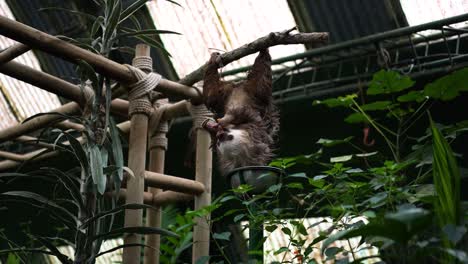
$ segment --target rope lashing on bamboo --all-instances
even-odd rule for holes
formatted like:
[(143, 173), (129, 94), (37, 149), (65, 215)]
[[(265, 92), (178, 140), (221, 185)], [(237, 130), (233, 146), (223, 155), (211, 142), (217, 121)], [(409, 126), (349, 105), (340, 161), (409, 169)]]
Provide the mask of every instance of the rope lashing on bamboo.
[[(130, 65), (125, 65), (132, 73), (138, 81), (135, 83), (128, 85), (127, 88), (129, 89), (128, 94), (130, 104), (129, 107), (129, 114), (130, 116), (136, 113), (142, 113), (148, 115), (151, 113), (153, 108), (151, 102), (150, 103), (151, 92), (159, 83), (162, 78), (162, 76), (154, 72), (150, 72), (147, 74), (142, 70)], [(140, 67), (144, 67), (142, 68), (146, 70), (148, 65), (144, 66), (140, 60)]]
[(205, 104), (202, 104), (198, 105), (188, 104), (188, 109), (193, 119), (193, 128), (195, 129), (202, 128), (202, 124), (207, 120), (214, 120), (213, 117), (213, 113), (206, 108)]
[(145, 73), (149, 73), (153, 71), (152, 64), (152, 58), (147, 56), (141, 56), (133, 58), (132, 63), (133, 66), (144, 71)]
[(168, 141), (165, 135), (169, 131), (169, 126), (168, 121), (161, 121), (165, 111), (169, 105), (168, 99), (162, 99), (160, 100), (154, 100), (153, 104), (155, 111), (151, 115), (149, 124), (150, 124), (151, 129), (149, 141), (149, 149), (157, 148), (161, 148), (167, 150), (168, 145)]

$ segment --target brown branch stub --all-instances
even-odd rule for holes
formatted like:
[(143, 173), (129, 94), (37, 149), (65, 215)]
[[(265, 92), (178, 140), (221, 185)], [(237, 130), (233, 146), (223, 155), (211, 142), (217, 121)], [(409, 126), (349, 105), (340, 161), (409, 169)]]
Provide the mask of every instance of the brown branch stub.
[[(295, 28), (294, 28), (280, 32), (273, 32), (252, 42), (233, 50), (225, 53), (220, 56), (222, 65), (226, 65), (241, 58), (272, 46), (280, 45), (299, 44), (324, 44), (328, 42), (329, 36), (328, 32), (304, 33), (300, 33), (290, 34)], [(190, 86), (201, 80), (208, 64), (206, 63), (180, 80), (179, 83)]]

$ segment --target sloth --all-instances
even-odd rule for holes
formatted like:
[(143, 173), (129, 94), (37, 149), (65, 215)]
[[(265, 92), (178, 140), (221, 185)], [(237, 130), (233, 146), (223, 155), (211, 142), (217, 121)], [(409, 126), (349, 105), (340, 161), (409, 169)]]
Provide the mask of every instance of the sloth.
[(213, 53), (208, 63), (204, 77), (203, 92), (204, 104), (215, 114), (216, 122), (205, 122), (204, 126), (210, 133), (212, 140), (212, 148), (216, 152), (220, 171), (224, 175), (236, 168), (246, 166), (260, 166), (265, 165), (273, 158), (273, 149), (279, 128), (279, 114), (273, 103), (272, 90), (271, 56), (266, 48), (260, 51), (246, 79), (240, 83), (222, 81), (218, 71), (221, 62), (220, 53)]

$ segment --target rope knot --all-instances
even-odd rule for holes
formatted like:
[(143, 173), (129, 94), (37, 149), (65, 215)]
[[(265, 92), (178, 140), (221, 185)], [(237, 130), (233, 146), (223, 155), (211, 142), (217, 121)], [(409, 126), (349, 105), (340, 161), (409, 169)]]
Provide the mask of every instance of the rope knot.
[(204, 122), (208, 119), (212, 119), (213, 115), (213, 113), (207, 109), (207, 107), (203, 104), (198, 105), (188, 104), (188, 109), (193, 119), (193, 127), (196, 128), (202, 128), (203, 121)]
[[(157, 86), (162, 78), (162, 76), (156, 73), (152, 72), (146, 73), (140, 69), (130, 65), (125, 66), (130, 70), (137, 80), (138, 81), (127, 86), (128, 90), (128, 95), (130, 103), (129, 110), (129, 114), (130, 116), (136, 113), (142, 113), (148, 115), (152, 112), (152, 106), (150, 100), (150, 96), (153, 88)], [(140, 62), (138, 62), (144, 70), (146, 66)], [(136, 59), (141, 57), (134, 58), (134, 64)], [(152, 59), (149, 57), (142, 57), (146, 58)]]

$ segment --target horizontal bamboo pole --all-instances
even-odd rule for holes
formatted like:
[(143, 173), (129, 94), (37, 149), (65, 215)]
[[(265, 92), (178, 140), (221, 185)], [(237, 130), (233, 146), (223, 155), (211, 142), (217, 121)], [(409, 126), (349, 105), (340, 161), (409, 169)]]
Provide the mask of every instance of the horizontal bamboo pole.
[[(185, 202), (193, 200), (194, 196), (182, 193), (170, 191), (165, 191), (155, 195), (149, 192), (144, 192), (144, 204), (155, 206), (163, 206), (180, 202)], [(123, 188), (119, 190), (119, 201), (125, 201), (127, 194), (127, 189)], [(111, 197), (114, 195), (114, 192), (106, 192), (104, 196)]]
[(59, 128), (67, 130), (68, 129), (75, 130), (80, 132), (84, 130), (85, 129), (83, 125), (65, 120), (65, 121), (58, 123), (55, 126)]
[[(23, 81), (39, 88), (56, 94), (67, 99), (77, 102), (81, 104), (84, 102), (83, 91), (78, 85), (73, 84), (54, 76), (19, 63), (13, 61), (0, 65), (0, 72), (16, 79)], [(128, 101), (120, 99), (114, 99), (111, 103), (111, 111), (122, 116), (127, 116), (128, 110)]]
[(17, 43), (4, 50), (0, 53), (0, 65), (1, 65), (16, 58), (29, 51), (30, 49), (29, 47), (21, 43)]
[(197, 195), (203, 193), (205, 189), (204, 185), (196, 181), (174, 176), (167, 175), (148, 171), (145, 171), (145, 182), (147, 186), (168, 190), (180, 192), (190, 194), (195, 194)]
[[(34, 161), (38, 161), (47, 159), (53, 157), (57, 156), (62, 152), (59, 150), (54, 150), (35, 158), (34, 157), (40, 153), (47, 150), (51, 148), (49, 145), (44, 148), (27, 153), (23, 154), (16, 154), (21, 156), (21, 161), (8, 160), (0, 161), (0, 171), (11, 169), (18, 167), (21, 163), (25, 161), (30, 161), (33, 157)], [(127, 121), (116, 125), (123, 133), (128, 133), (130, 125), (130, 121)], [(77, 140), (82, 143), (85, 141), (82, 137), (78, 137)], [(66, 141), (62, 143), (67, 146), (70, 142)]]
[[(116, 80), (124, 84), (129, 84), (138, 81), (126, 66), (113, 61), (104, 57), (81, 48), (60, 39), (16, 21), (0, 16), (0, 34), (25, 44), (29, 46), (46, 52), (77, 64), (82, 59), (94, 67), (97, 72)], [(165, 93), (171, 93), (183, 96), (187, 98), (200, 98), (200, 94), (194, 89), (178, 83), (162, 79), (156, 90)]]
[(171, 204), (179, 202), (185, 202), (190, 201), (194, 199), (194, 196), (192, 195), (187, 194), (178, 192), (170, 191), (164, 191), (157, 194), (153, 197), (153, 205), (161, 206), (165, 206)]
[[(0, 131), (0, 143), (13, 139), (20, 136), (31, 132), (44, 127), (54, 122), (58, 119), (59, 115), (43, 115), (32, 119), (24, 123), (19, 124)], [(68, 115), (73, 115), (79, 112), (80, 108), (78, 104), (74, 102), (70, 102), (62, 106), (51, 111), (52, 112)]]

